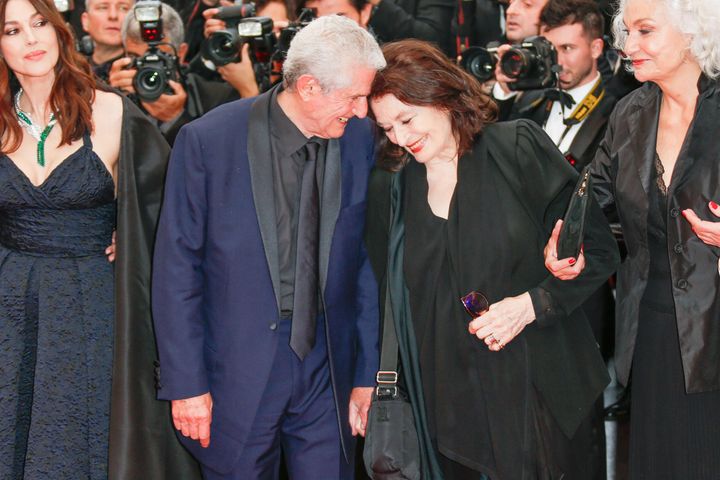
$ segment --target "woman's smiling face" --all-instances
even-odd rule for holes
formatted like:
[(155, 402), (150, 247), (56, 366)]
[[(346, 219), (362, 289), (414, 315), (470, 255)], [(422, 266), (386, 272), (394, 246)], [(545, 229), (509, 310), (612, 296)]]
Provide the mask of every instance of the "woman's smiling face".
[(455, 157), (457, 153), (457, 145), (449, 114), (442, 110), (427, 106), (417, 106), (404, 104), (392, 94), (388, 94), (381, 97), (371, 99), (371, 105), (377, 124), (385, 133), (391, 142), (403, 148), (408, 152), (420, 163), (427, 163), (436, 160), (449, 160)]

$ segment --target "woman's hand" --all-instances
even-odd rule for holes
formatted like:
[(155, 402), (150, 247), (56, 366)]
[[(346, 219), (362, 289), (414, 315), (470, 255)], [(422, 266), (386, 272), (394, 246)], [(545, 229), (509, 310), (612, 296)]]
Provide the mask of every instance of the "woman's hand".
[(557, 259), (557, 245), (559, 234), (564, 220), (558, 220), (552, 232), (544, 251), (545, 261), (545, 265), (552, 275), (561, 280), (571, 280), (575, 278), (581, 273), (585, 266), (585, 261), (582, 247), (577, 259), (573, 258)]
[[(694, 233), (705, 243), (716, 247), (720, 247), (720, 222), (704, 221), (699, 218), (692, 209), (686, 209), (682, 211), (684, 217), (690, 224)], [(712, 201), (708, 203), (709, 210), (717, 217), (720, 217), (720, 206), (716, 203)]]
[(506, 298), (490, 306), (488, 311), (470, 322), (468, 328), (469, 332), (485, 342), (491, 351), (499, 351), (516, 337), (526, 326), (535, 320), (535, 314), (529, 292), (525, 292), (519, 296)]
[(111, 244), (105, 250), (105, 254), (107, 258), (110, 263), (114, 262), (115, 258), (116, 248), (116, 231), (113, 231), (112, 235)]

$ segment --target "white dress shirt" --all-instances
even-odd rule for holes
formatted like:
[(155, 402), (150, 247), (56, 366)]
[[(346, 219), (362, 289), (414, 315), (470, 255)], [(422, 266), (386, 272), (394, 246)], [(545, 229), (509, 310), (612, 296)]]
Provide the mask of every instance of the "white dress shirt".
[[(591, 90), (601, 75), (598, 72), (595, 77), (590, 81), (582, 85), (565, 91), (574, 99), (575, 103), (572, 108), (565, 108), (564, 117), (561, 104), (557, 101), (553, 102), (550, 113), (543, 127), (544, 130), (558, 147), (560, 151), (564, 154), (568, 152), (574, 138), (583, 123), (585, 119), (581, 122), (570, 127), (561, 142), (561, 138), (566, 128), (563, 119), (569, 117), (574, 110), (584, 99)], [(506, 100), (516, 96), (519, 92), (513, 91), (509, 93), (505, 93), (497, 82), (492, 89), (492, 96), (498, 100)]]

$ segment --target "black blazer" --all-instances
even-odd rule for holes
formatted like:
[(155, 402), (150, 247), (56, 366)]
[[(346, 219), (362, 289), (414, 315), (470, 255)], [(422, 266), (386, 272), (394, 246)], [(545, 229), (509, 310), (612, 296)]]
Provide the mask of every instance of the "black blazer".
[[(704, 244), (694, 233), (680, 211), (691, 207), (702, 220), (717, 221), (708, 208), (707, 202), (720, 200), (720, 143), (715, 136), (720, 120), (720, 90), (717, 82), (701, 76), (696, 111), (676, 163), (668, 190), (667, 213), (667, 236), (672, 285), (687, 393), (702, 392), (720, 389), (720, 279), (718, 273), (719, 248)], [(662, 93), (657, 85), (648, 83), (619, 102), (610, 119), (608, 128), (593, 165), (596, 196), (601, 206), (617, 210), (629, 254), (618, 270), (615, 357), (619, 380), (625, 384), (629, 378), (638, 324), (639, 306), (646, 287), (650, 261), (647, 238), (648, 192), (655, 177), (654, 160), (656, 149), (657, 129)]]
[[(529, 120), (488, 125), (471, 150), (460, 158), (455, 196), (459, 215), (448, 223), (449, 246), (460, 289), (465, 292), (480, 288), (492, 302), (529, 291), (537, 318), (519, 334), (527, 343), (532, 381), (565, 434), (571, 437), (609, 381), (602, 358), (580, 305), (614, 271), (619, 259), (616, 245), (600, 207), (593, 201), (585, 239), (586, 269), (574, 281), (561, 281), (549, 274), (544, 265), (543, 249), (556, 220), (563, 215), (577, 176), (543, 131)], [(369, 256), (382, 293), (385, 289), (389, 212), (389, 173), (376, 169), (370, 180), (366, 234)], [(493, 194), (480, 187), (482, 173), (485, 183), (492, 185)], [(520, 446), (515, 445), (508, 448), (511, 453)]]

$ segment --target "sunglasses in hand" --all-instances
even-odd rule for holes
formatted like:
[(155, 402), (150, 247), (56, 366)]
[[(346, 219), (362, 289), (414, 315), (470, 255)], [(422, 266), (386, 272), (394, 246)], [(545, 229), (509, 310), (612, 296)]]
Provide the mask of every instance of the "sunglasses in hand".
[(473, 291), (460, 298), (461, 301), (465, 309), (472, 318), (478, 317), (489, 310), (489, 301), (483, 294), (477, 291)]

